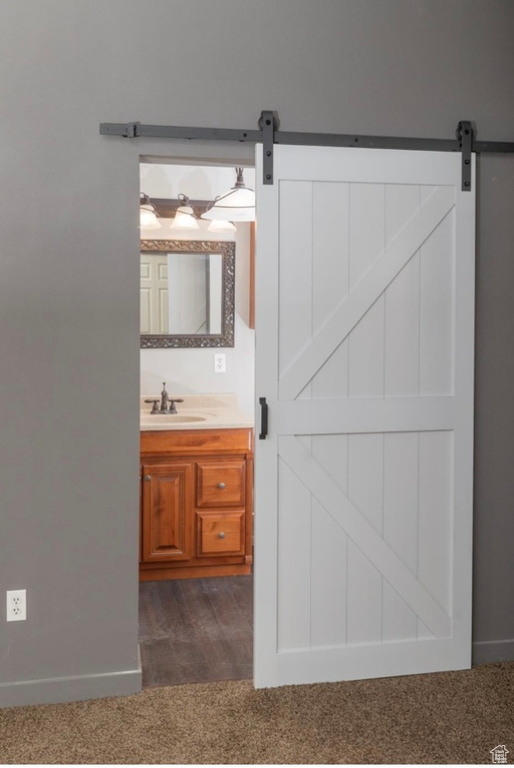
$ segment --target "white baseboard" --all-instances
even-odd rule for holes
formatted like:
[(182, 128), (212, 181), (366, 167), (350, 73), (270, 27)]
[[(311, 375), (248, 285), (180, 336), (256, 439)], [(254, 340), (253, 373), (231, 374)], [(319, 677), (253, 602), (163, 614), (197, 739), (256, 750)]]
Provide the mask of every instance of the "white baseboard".
[(58, 703), (100, 698), (131, 695), (139, 692), (142, 687), (142, 677), (141, 660), (139, 656), (138, 668), (130, 670), (72, 677), (52, 678), (0, 684), (0, 707), (8, 707)]
[(478, 642), (474, 642), (472, 646), (472, 660), (474, 664), (482, 664), (494, 662), (509, 661), (514, 661), (514, 638), (507, 640), (492, 641)]

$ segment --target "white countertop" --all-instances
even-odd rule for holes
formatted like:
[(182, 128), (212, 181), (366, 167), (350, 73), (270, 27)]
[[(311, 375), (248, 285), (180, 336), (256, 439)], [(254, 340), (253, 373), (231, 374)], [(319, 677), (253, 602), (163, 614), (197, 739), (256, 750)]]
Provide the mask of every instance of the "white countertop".
[(188, 430), (193, 429), (203, 430), (210, 429), (253, 428), (255, 420), (237, 408), (237, 396), (233, 394), (190, 394), (182, 395), (177, 393), (169, 392), (169, 398), (176, 400), (183, 400), (183, 403), (176, 402), (177, 414), (151, 414), (152, 403), (144, 403), (148, 399), (158, 399), (155, 395), (142, 396), (140, 400), (140, 431)]

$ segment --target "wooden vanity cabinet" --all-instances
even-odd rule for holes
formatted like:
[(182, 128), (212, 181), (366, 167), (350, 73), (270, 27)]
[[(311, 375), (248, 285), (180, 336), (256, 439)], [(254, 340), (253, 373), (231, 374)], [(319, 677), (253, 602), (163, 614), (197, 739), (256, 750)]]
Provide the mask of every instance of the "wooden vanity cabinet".
[(158, 431), (141, 432), (141, 517), (140, 580), (152, 580), (244, 574), (251, 573), (252, 553), (253, 441), (253, 429)]

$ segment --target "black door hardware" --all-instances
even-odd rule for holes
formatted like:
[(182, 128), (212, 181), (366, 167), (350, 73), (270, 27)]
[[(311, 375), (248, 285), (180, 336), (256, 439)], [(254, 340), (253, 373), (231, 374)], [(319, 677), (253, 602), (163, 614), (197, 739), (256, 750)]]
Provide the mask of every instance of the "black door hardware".
[(259, 435), (259, 439), (266, 439), (268, 432), (268, 407), (265, 397), (260, 397), (259, 401), (261, 408), (261, 430)]

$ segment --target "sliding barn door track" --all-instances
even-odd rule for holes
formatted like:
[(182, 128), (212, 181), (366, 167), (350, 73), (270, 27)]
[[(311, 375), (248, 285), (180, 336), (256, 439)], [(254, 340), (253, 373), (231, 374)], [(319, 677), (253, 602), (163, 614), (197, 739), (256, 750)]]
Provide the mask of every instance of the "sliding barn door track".
[(460, 121), (457, 126), (455, 139), (432, 139), (405, 137), (370, 136), (366, 135), (289, 132), (278, 130), (278, 117), (273, 111), (263, 111), (258, 122), (258, 128), (253, 130), (150, 125), (142, 124), (138, 122), (124, 123), (100, 123), (100, 131), (101, 135), (118, 136), (133, 139), (140, 137), (154, 138), (262, 143), (263, 147), (263, 184), (273, 184), (273, 149), (275, 144), (303, 146), (320, 146), (452, 152), (460, 152), (462, 156), (462, 190), (471, 191), (471, 153), (514, 153), (514, 142), (498, 142), (478, 141), (474, 139), (474, 128), (471, 121)]

